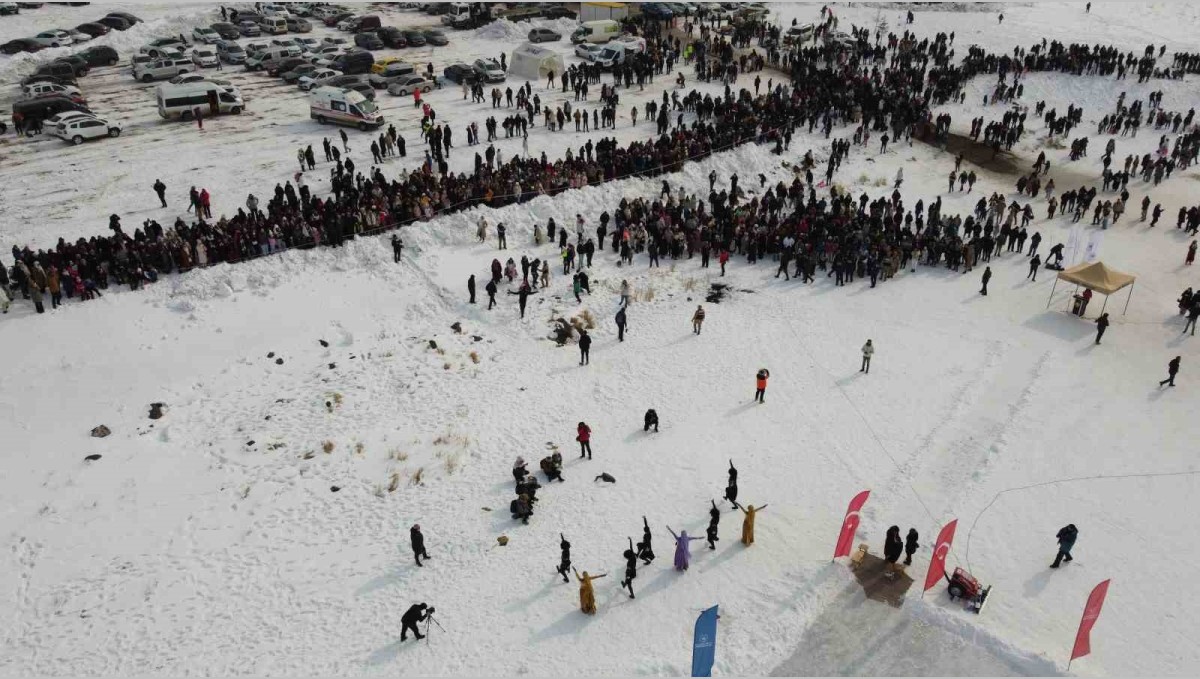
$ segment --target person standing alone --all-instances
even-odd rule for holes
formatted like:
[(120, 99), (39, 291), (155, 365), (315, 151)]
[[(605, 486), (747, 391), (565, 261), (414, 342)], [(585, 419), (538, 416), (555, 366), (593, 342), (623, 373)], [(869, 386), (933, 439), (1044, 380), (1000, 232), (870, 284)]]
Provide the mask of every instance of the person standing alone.
[(874, 352), (874, 347), (871, 339), (868, 339), (862, 348), (862, 364), (859, 371), (868, 374), (869, 373), (871, 358)]

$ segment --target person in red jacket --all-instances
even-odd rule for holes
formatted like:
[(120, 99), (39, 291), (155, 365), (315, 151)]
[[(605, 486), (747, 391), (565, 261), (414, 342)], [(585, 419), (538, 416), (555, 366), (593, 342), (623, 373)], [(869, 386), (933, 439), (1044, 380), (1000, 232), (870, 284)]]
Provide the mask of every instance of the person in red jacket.
[(579, 422), (577, 428), (577, 440), (580, 444), (581, 452), (580, 458), (584, 458), (586, 454), (587, 459), (592, 459), (592, 451), (590, 445), (590, 438), (591, 430), (585, 422)]
[(756, 387), (755, 400), (760, 403), (764, 403), (765, 390), (767, 386), (767, 382), (769, 377), (769, 371), (764, 368), (758, 371), (756, 377)]
[(725, 274), (725, 268), (726, 264), (729, 260), (729, 254), (728, 250), (722, 249), (719, 255), (719, 263), (721, 267), (721, 276), (723, 277)]

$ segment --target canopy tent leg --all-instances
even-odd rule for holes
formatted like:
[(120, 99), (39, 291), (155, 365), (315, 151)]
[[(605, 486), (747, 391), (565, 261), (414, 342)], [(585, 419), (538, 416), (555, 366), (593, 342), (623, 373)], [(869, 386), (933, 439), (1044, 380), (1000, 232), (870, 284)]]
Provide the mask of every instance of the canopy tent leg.
[(1132, 294), (1133, 289), (1136, 284), (1136, 282), (1130, 284), (1130, 292), (1127, 297), (1127, 301), (1124, 309), (1122, 315), (1126, 314)]
[(1106, 308), (1107, 301), (1110, 295), (1106, 295), (1102, 306), (1101, 314), (1102, 316)]
[(1056, 289), (1057, 281), (1058, 279), (1056, 278), (1052, 287), (1052, 290), (1046, 306), (1047, 310), (1052, 302), (1053, 295)]

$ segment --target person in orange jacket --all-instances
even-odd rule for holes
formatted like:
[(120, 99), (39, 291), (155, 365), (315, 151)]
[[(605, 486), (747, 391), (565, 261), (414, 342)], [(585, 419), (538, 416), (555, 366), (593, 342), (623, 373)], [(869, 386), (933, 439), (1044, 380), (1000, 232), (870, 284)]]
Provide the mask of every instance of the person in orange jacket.
[(721, 277), (725, 276), (725, 267), (729, 259), (729, 251), (723, 248), (719, 255), (719, 263), (721, 267)]
[(764, 403), (765, 390), (767, 386), (767, 382), (769, 377), (769, 370), (763, 368), (758, 371), (756, 377), (756, 387), (755, 400), (760, 403)]

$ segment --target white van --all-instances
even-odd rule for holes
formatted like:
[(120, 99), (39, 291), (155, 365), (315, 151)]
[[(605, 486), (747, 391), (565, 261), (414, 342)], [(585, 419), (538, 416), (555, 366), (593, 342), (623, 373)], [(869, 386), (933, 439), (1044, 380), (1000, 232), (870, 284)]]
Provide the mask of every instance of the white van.
[(364, 131), (380, 127), (384, 124), (384, 118), (375, 104), (356, 91), (329, 86), (321, 86), (310, 93), (310, 118), (317, 120), (321, 124), (331, 123), (354, 126)]
[(190, 59), (184, 58), (177, 59), (159, 59), (135, 64), (133, 68), (133, 77), (137, 80), (144, 82), (149, 82), (156, 80), (168, 79), (184, 73), (193, 72), (196, 67)]
[(576, 44), (586, 42), (597, 44), (603, 44), (620, 35), (622, 31), (619, 22), (609, 19), (584, 22), (571, 34), (571, 41)]
[(291, 13), (286, 6), (281, 4), (269, 3), (265, 3), (261, 5), (261, 13), (266, 16), (279, 16), (286, 19)]
[(207, 116), (223, 113), (240, 114), (244, 109), (244, 102), (236, 88), (224, 87), (217, 83), (202, 81), (180, 84), (172, 84), (166, 83), (158, 86), (157, 91), (158, 112), (165, 119), (192, 119), (194, 109), (199, 109)]
[(441, 16), (441, 23), (448, 26), (453, 25), (457, 22), (462, 22), (468, 20), (470, 16), (470, 7), (469, 3), (457, 2), (455, 3), (450, 3), (448, 11)]
[(275, 62), (290, 57), (299, 56), (301, 52), (298, 47), (284, 46), (273, 46), (268, 49), (253, 53), (245, 62), (246, 70), (251, 71), (266, 70)]
[(283, 34), (288, 32), (287, 22), (285, 16), (263, 16), (258, 22), (259, 27), (263, 33), (276, 35)]

